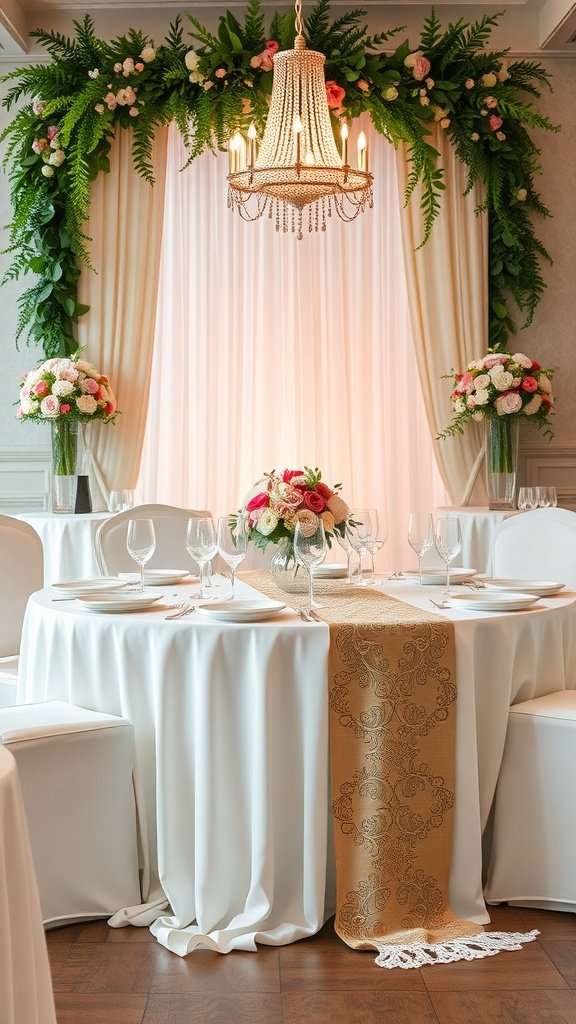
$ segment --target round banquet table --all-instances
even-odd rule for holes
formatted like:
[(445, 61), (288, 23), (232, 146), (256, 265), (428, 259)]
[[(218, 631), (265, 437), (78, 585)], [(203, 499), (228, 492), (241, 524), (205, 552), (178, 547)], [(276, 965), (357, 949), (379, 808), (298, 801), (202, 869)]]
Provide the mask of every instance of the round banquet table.
[(0, 744), (0, 918), (2, 925), (0, 932), (0, 1019), (3, 1024), (56, 1024), (51, 978), (39, 899), (16, 763), (11, 753)]
[[(124, 716), (134, 723), (136, 735), (135, 787), (145, 849), (144, 908), (116, 915), (112, 923), (150, 923), (159, 941), (182, 956), (200, 944), (225, 952), (234, 948), (255, 949), (255, 943), (282, 944), (314, 933), (334, 910), (333, 865), (329, 851), (328, 715), (327, 684), (329, 629), (325, 623), (305, 623), (289, 608), (265, 622), (239, 624), (211, 620), (197, 612), (178, 621), (166, 621), (166, 604), (126, 615), (96, 614), (70, 603), (53, 603), (50, 590), (32, 595), (25, 618), (18, 690), (19, 702), (61, 698), (93, 709)], [(444, 613), (455, 625), (457, 689), (455, 820), (450, 878), (450, 904), (456, 914), (481, 924), (489, 921), (482, 893), (482, 835), (492, 802), (503, 751), (509, 705), (559, 689), (576, 687), (576, 594), (567, 591), (519, 613), (479, 613), (453, 607)], [(403, 581), (389, 581), (380, 589), (398, 599), (431, 610), (429, 599), (439, 589)], [(239, 580), (239, 597), (261, 596)], [(181, 585), (178, 595), (197, 593), (197, 587)], [(173, 587), (165, 589), (165, 597), (175, 602)]]
[(108, 512), (100, 512), (85, 514), (64, 515), (47, 512), (29, 512), (20, 514), (15, 517), (31, 525), (41, 537), (44, 553), (44, 579), (45, 585), (73, 580), (89, 578), (101, 575), (96, 560), (94, 545), (94, 538), (99, 525), (112, 514)]
[[(486, 507), (444, 506), (436, 509), (436, 518), (457, 517), (460, 523), (462, 538), (462, 550), (453, 562), (455, 566), (475, 568), (478, 572), (491, 574), (492, 570), (491, 554), (496, 528), (509, 516), (521, 514), (516, 510), (491, 510)], [(426, 561), (422, 564), (438, 565), (442, 563), (439, 557), (434, 551), (430, 562)]]

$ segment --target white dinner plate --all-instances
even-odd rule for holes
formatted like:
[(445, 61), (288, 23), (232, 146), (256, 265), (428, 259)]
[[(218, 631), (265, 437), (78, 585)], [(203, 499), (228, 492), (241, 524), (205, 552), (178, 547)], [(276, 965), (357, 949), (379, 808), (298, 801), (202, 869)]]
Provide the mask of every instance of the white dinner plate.
[(348, 568), (346, 564), (340, 563), (330, 563), (317, 566), (313, 571), (314, 578), (323, 579), (336, 579), (346, 577), (348, 573)]
[(539, 601), (539, 596), (517, 592), (495, 591), (488, 593), (484, 591), (463, 594), (451, 595), (451, 601), (454, 605), (468, 610), (493, 611), (517, 611), (532, 607)]
[(542, 581), (523, 579), (488, 578), (485, 582), (485, 588), (492, 590), (504, 590), (536, 595), (539, 596), (551, 596), (557, 594), (567, 586), (561, 583), (549, 581)]
[(121, 591), (127, 587), (126, 582), (116, 577), (100, 577), (96, 578), (56, 583), (51, 585), (52, 590), (63, 597), (74, 598), (91, 595), (96, 593), (103, 592), (109, 593), (115, 591)]
[(148, 608), (160, 600), (163, 595), (151, 595), (145, 592), (139, 593), (130, 592), (123, 595), (97, 594), (82, 598), (77, 598), (77, 603), (82, 607), (90, 611), (100, 613), (124, 613)]
[[(443, 568), (427, 568), (422, 570), (422, 581), (424, 585), (446, 585), (446, 570)], [(477, 574), (476, 570), (468, 568), (455, 567), (450, 569), (450, 583), (459, 583), (466, 582), (474, 578)], [(420, 575), (417, 570), (412, 571), (403, 571), (402, 576), (412, 582), (419, 582)]]
[(272, 617), (287, 607), (285, 603), (279, 602), (244, 600), (234, 600), (236, 601), (214, 602), (197, 606), (197, 613), (218, 620), (228, 622), (246, 622), (263, 621)]
[[(144, 583), (150, 586), (160, 586), (169, 585), (180, 581), (191, 575), (190, 570), (176, 569), (156, 569), (153, 568), (144, 570)], [(134, 583), (140, 581), (140, 572), (126, 572), (118, 574), (118, 578), (127, 583)]]

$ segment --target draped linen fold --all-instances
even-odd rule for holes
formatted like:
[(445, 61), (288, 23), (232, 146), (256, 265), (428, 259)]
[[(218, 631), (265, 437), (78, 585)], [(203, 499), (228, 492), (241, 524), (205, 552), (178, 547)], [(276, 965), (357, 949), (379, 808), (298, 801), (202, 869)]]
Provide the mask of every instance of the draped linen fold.
[[(476, 213), (483, 200), (483, 188), (479, 182), (466, 196), (466, 169), (444, 131), (436, 125), (430, 142), (440, 153), (439, 163), (444, 169), (445, 190), (442, 194), (440, 213), (434, 224), (430, 238), (422, 248), (423, 226), (420, 205), (421, 188), (416, 189), (410, 201), (401, 211), (402, 240), (413, 340), (428, 423), (433, 439), (451, 419), (450, 384), (440, 378), (452, 370), (462, 371), (469, 362), (486, 354), (488, 343), (488, 222), (486, 213)], [(465, 435), (434, 442), (436, 460), (452, 504), (485, 505), (487, 498), (483, 477), (479, 474), (483, 453), (483, 428), (469, 423)], [(396, 168), (400, 192), (404, 192), (410, 170), (404, 145), (396, 153)]]
[(153, 149), (154, 187), (139, 176), (133, 165), (131, 130), (121, 130), (111, 144), (110, 173), (98, 175), (92, 185), (90, 215), (86, 230), (91, 261), (97, 272), (83, 269), (79, 284), (79, 302), (90, 304), (90, 312), (79, 321), (78, 338), (84, 356), (110, 378), (121, 412), (115, 425), (91, 424), (87, 436), (88, 455), (92, 457), (90, 480), (94, 512), (107, 508), (110, 490), (134, 489), (138, 476), (147, 417), (156, 316), (164, 204), (168, 128), (156, 128)]

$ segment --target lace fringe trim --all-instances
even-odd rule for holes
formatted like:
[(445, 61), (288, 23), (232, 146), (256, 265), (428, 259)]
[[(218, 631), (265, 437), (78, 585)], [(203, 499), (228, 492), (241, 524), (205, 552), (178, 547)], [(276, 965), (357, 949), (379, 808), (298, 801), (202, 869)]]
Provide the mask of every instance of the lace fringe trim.
[(379, 952), (375, 962), (378, 966), (389, 969), (396, 968), (411, 969), (439, 963), (449, 963), (463, 960), (470, 961), (496, 955), (501, 952), (519, 950), (524, 943), (534, 941), (539, 933), (536, 929), (528, 933), (482, 932), (475, 935), (432, 944), (426, 943), (415, 943), (408, 945), (394, 945), (376, 944)]

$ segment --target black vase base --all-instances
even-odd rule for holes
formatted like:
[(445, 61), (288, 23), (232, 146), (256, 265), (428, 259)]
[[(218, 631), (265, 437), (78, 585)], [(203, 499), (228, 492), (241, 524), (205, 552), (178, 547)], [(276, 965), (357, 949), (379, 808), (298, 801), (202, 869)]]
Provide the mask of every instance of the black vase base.
[(89, 479), (87, 475), (78, 475), (77, 482), (76, 501), (74, 510), (75, 514), (84, 514), (92, 512), (92, 506), (89, 483)]

